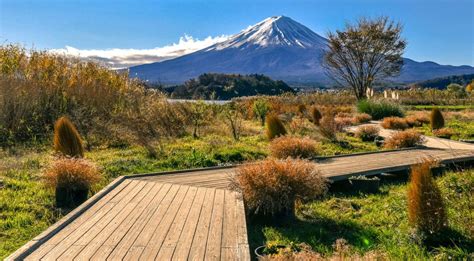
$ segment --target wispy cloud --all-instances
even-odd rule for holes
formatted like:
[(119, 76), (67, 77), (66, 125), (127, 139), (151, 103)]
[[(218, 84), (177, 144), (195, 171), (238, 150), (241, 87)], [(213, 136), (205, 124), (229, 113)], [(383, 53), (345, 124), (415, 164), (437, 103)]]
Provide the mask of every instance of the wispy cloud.
[(150, 49), (120, 49), (116, 48), (110, 49), (78, 49), (71, 46), (66, 46), (65, 48), (49, 50), (54, 53), (70, 55), (78, 57), (82, 59), (88, 59), (101, 62), (113, 69), (125, 68), (136, 65), (155, 62), (162, 61), (178, 57), (204, 48), (219, 42), (225, 41), (229, 37), (224, 35), (213, 37), (210, 36), (202, 40), (185, 35), (179, 39), (178, 43), (175, 43), (161, 47), (157, 47)]

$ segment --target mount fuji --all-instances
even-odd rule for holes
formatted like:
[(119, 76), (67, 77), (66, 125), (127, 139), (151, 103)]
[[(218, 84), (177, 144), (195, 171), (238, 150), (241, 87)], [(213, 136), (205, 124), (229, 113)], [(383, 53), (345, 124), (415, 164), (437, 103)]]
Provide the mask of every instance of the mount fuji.
[[(264, 74), (276, 79), (286, 81), (293, 84), (301, 84), (310, 83), (323, 85), (330, 82), (326, 75), (322, 66), (324, 56), (327, 50), (327, 39), (317, 34), (305, 26), (285, 16), (275, 16), (266, 19), (232, 36), (226, 40), (190, 54), (166, 61), (129, 67), (130, 76), (153, 82), (158, 82), (166, 84), (178, 84), (207, 72), (217, 73)], [(474, 73), (474, 67), (468, 66), (456, 66), (442, 65), (432, 62), (418, 62), (405, 58), (405, 64), (399, 77), (392, 80), (396, 82), (412, 82), (451, 75)]]

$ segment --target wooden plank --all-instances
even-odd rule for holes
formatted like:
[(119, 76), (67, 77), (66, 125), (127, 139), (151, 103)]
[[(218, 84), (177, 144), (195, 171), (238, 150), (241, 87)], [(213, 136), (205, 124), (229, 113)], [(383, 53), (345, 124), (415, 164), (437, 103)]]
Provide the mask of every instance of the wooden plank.
[(214, 206), (211, 221), (206, 249), (205, 260), (219, 260), (221, 257), (221, 250), (222, 230), (223, 226), (224, 206), (224, 190), (217, 189), (215, 195)]
[[(134, 197), (133, 196), (140, 190), (142, 182), (132, 181), (132, 183), (121, 193), (117, 195), (121, 200), (116, 203), (107, 202), (105, 208), (99, 212), (90, 219), (83, 223), (79, 228), (74, 231), (57, 245), (58, 246), (48, 253), (42, 258), (49, 259), (54, 259), (58, 258), (65, 252), (71, 252), (74, 250), (69, 246), (71, 246), (86, 233), (90, 230), (95, 228), (97, 222), (103, 219), (108, 219), (110, 215), (114, 216), (120, 209), (119, 203), (123, 201), (127, 202), (131, 199), (125, 196), (125, 195)], [(66, 253), (66, 255), (72, 255), (70, 254)]]
[(229, 190), (225, 190), (224, 211), (223, 226), (222, 237), (221, 250), (222, 260), (235, 260), (238, 254), (238, 240), (237, 213), (237, 203), (235, 195), (235, 192)]
[(194, 187), (190, 187), (183, 202), (180, 207), (173, 222), (168, 230), (156, 258), (158, 260), (170, 260), (174, 252), (177, 243), (180, 237), (183, 230), (184, 225), (187, 219), (193, 203), (195, 199), (198, 188)]
[(140, 255), (140, 260), (154, 260), (161, 247), (163, 241), (165, 237), (167, 232), (171, 225), (187, 193), (189, 186), (181, 186), (176, 196), (171, 204), (168, 209), (163, 219), (155, 230), (150, 240), (147, 244), (141, 256)]
[(205, 197), (201, 212), (192, 243), (191, 247), (189, 251), (188, 260), (204, 260), (208, 238), (208, 234), (210, 226), (213, 208), (214, 206), (215, 193), (216, 189), (211, 188), (207, 188)]
[(196, 196), (185, 224), (180, 236), (176, 244), (176, 248), (172, 257), (173, 260), (187, 260), (188, 256), (194, 236), (201, 212), (207, 189), (202, 187), (197, 190)]
[(242, 195), (240, 193), (236, 193), (236, 201), (237, 207), (236, 205), (237, 213), (236, 211), (237, 219), (236, 217), (238, 234), (237, 240), (238, 244), (238, 252), (237, 256), (239, 260), (249, 260), (251, 259), (248, 241), (248, 236), (247, 231), (246, 220), (245, 209)]
[[(161, 189), (162, 185), (161, 183), (146, 183), (151, 188), (147, 191), (143, 190), (144, 196), (139, 202), (132, 200), (128, 205), (135, 204), (137, 205), (128, 216), (114, 229), (109, 233), (107, 233), (106, 229), (102, 230), (101, 235), (104, 234), (110, 235), (104, 240), (102, 240), (102, 247), (95, 252), (94, 256), (90, 259), (99, 260), (105, 260), (109, 255), (115, 247), (129, 231), (129, 230), (135, 222), (142, 214)], [(93, 241), (95, 243), (100, 243), (100, 237), (96, 237)], [(108, 227), (111, 229), (109, 223)], [(137, 199), (139, 197), (134, 197)]]
[(131, 260), (129, 261), (134, 261), (138, 259), (141, 255), (145, 247), (141, 246), (134, 246), (130, 248), (130, 249), (127, 253), (127, 254), (122, 260), (126, 261)]
[(133, 225), (128, 232), (117, 245), (108, 258), (110, 260), (117, 260), (121, 259), (125, 256), (132, 245), (147, 223), (153, 215), (158, 209), (162, 200), (163, 200), (170, 190), (171, 184), (163, 184), (161, 189), (150, 204), (149, 208), (141, 215)]
[(89, 230), (89, 232), (81, 237), (74, 245), (85, 245), (85, 246), (78, 255), (77, 259), (84, 260), (88, 260), (94, 255), (97, 250), (108, 238), (123, 222), (133, 211), (135, 211), (140, 202), (149, 203), (144, 199), (149, 192), (157, 184), (146, 182), (141, 182), (145, 184), (136, 195), (127, 203), (121, 205), (122, 207), (115, 216), (110, 216), (110, 219), (103, 219), (95, 225), (93, 229)]

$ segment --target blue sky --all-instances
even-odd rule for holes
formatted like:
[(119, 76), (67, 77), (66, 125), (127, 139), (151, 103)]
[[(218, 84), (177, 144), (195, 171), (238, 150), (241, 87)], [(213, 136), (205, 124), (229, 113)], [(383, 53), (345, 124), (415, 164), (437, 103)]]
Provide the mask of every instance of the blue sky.
[[(102, 55), (101, 51), (113, 49), (117, 52), (107, 54), (113, 56), (121, 52), (124, 56), (128, 52), (149, 52), (153, 50), (166, 58), (169, 52), (187, 53), (219, 40), (218, 36), (233, 34), (270, 16), (279, 15), (286, 15), (305, 25), (323, 36), (330, 30), (341, 29), (346, 21), (353, 21), (360, 16), (370, 16), (387, 15), (404, 25), (404, 36), (409, 42), (405, 56), (420, 61), (430, 60), (443, 64), (463, 65), (462, 64), (474, 65), (474, 0), (348, 0), (300, 1), (296, 0), (280, 1), (276, 0), (270, 1), (253, 0), (225, 1), (172, 0), (166, 1), (82, 0), (0, 0), (0, 43), (13, 42), (40, 49), (61, 49), (70, 46), (69, 51), (75, 51), (81, 54), (93, 50), (90, 55)], [(176, 47), (165, 49), (161, 48), (174, 43)], [(177, 42), (185, 35), (191, 36), (181, 40), (181, 45)], [(210, 36), (205, 43), (201, 41)]]

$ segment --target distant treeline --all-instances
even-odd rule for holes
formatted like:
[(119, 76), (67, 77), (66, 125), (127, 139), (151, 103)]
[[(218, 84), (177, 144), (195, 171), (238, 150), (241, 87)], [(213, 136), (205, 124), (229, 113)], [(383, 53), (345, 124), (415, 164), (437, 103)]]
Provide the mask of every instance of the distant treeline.
[(454, 83), (464, 86), (471, 82), (474, 78), (474, 74), (467, 74), (463, 75), (458, 75), (443, 77), (433, 79), (420, 82), (416, 83), (416, 85), (423, 87), (430, 88), (445, 89), (449, 84)]
[(205, 99), (228, 100), (235, 97), (261, 95), (277, 95), (289, 92), (293, 93), (296, 91), (284, 82), (279, 80), (275, 81), (265, 75), (257, 74), (246, 75), (234, 74), (206, 73), (194, 79), (189, 80), (182, 85), (162, 88), (164, 91), (168, 92), (171, 98), (192, 99)]

